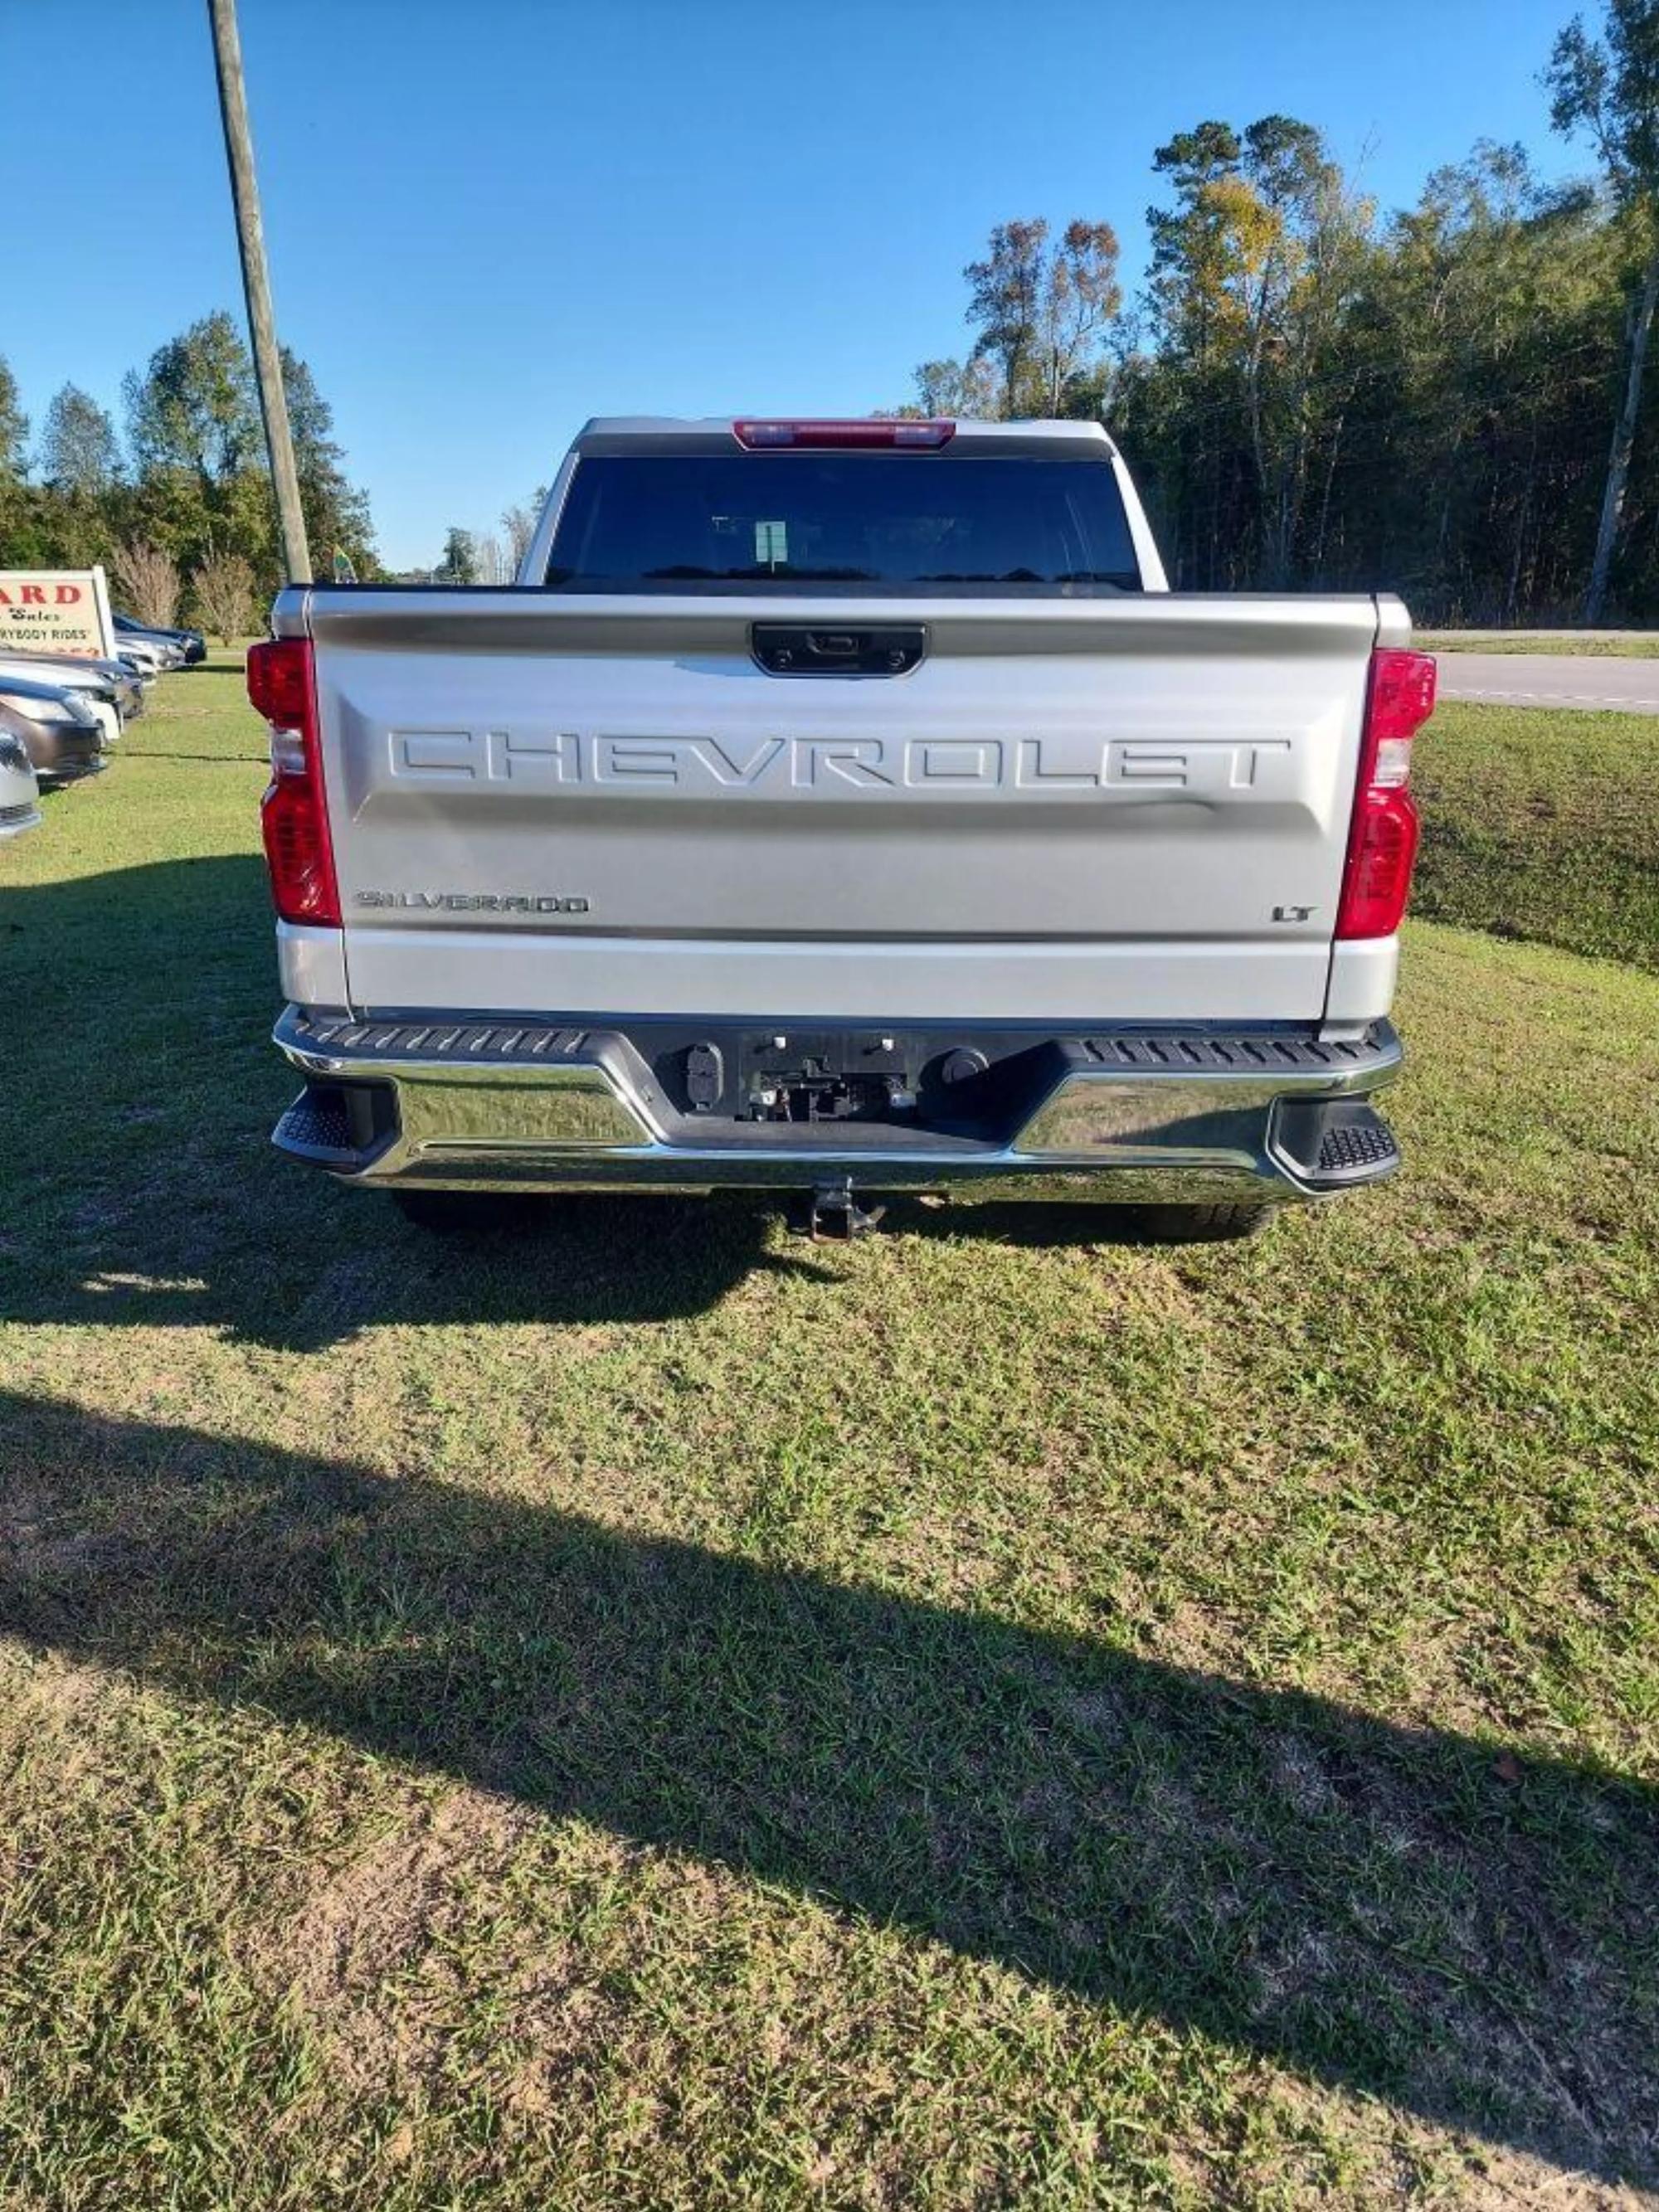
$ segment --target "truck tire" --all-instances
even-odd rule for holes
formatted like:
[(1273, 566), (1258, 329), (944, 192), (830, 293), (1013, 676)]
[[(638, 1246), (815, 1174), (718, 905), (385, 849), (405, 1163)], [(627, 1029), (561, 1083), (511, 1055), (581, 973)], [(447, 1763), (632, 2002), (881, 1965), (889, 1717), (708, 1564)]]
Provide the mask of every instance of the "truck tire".
[(1266, 1225), (1269, 1209), (1261, 1204), (1249, 1201), (1188, 1205), (1152, 1205), (1128, 1208), (1126, 1212), (1134, 1236), (1144, 1242), (1163, 1243), (1207, 1243), (1242, 1240), (1254, 1236)]

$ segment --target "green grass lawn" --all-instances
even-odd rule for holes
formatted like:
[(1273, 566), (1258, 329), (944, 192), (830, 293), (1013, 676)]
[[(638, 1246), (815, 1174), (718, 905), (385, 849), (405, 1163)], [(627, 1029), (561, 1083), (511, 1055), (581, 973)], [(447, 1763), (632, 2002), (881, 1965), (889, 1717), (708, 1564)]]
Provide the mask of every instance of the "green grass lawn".
[[(171, 678), (106, 777), (47, 802), (46, 830), (0, 852), (0, 2204), (264, 2208), (1602, 2204), (1659, 2180), (1659, 1929), (1655, 1479), (1659, 1473), (1659, 975), (1427, 921), (1411, 930), (1401, 1018), (1413, 1057), (1391, 1108), (1408, 1156), (1401, 1179), (1231, 1249), (1144, 1249), (1091, 1241), (1089, 1218), (902, 1209), (894, 1232), (848, 1249), (798, 1245), (763, 1207), (593, 1201), (523, 1241), (453, 1248), (274, 1158), (264, 1137), (292, 1085), (265, 1044), (275, 983), (253, 823), (260, 738), (228, 673)], [(1455, 910), (1456, 807), (1506, 810), (1518, 716), (1463, 708), (1435, 726), (1431, 898)], [(1569, 929), (1572, 846), (1542, 921)]]
[(1425, 819), (1415, 906), (1418, 915), (1659, 969), (1659, 718), (1620, 712), (1542, 711), (1448, 702), (1418, 743), (1414, 783)]

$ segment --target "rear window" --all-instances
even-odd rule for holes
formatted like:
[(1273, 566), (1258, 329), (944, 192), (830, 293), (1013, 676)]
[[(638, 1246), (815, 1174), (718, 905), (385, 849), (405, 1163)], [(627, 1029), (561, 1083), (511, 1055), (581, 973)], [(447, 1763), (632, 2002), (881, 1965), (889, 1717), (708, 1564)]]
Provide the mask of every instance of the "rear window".
[(558, 522), (545, 583), (569, 591), (713, 591), (809, 586), (852, 592), (1089, 592), (1139, 589), (1139, 571), (1114, 471), (1107, 460), (965, 454), (908, 453), (591, 455), (579, 461)]

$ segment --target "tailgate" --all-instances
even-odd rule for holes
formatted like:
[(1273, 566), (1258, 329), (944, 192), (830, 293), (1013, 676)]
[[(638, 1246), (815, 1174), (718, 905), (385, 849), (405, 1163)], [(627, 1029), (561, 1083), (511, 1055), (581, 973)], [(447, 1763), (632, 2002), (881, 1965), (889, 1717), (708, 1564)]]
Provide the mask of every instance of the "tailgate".
[[(1376, 608), (1373, 600), (1131, 596), (1109, 599), (569, 599), (534, 592), (321, 591), (285, 609), (283, 626), (312, 633), (351, 1002), (362, 1009), (685, 1012), (1055, 1019), (1316, 1019), (1323, 1009)], [(921, 655), (896, 675), (769, 673), (756, 659), (755, 627), (782, 623), (835, 638), (902, 633)]]

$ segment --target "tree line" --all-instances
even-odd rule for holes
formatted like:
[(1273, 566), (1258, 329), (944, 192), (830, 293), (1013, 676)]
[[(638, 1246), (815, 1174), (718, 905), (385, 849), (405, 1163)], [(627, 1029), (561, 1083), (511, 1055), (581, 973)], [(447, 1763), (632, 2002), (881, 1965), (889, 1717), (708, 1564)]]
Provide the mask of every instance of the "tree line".
[(449, 585), (506, 586), (514, 582), (548, 495), (549, 486), (538, 485), (526, 501), (507, 506), (499, 519), (499, 529), (477, 531), (457, 525), (449, 526), (439, 561), (431, 569), (419, 572), (419, 580)]
[(1384, 218), (1310, 124), (1273, 114), (1244, 126), (1203, 120), (1154, 151), (1165, 198), (1148, 210), (1149, 273), (1141, 297), (1126, 308), (1118, 282), (1119, 240), (1107, 222), (1007, 222), (964, 271), (972, 339), (964, 354), (921, 366), (909, 414), (1090, 416), (1105, 420), (1136, 472), (1176, 586), (1193, 590), (1395, 587), (1424, 620), (1478, 623), (1659, 615), (1659, 452), (1642, 407), (1647, 349), (1659, 297), (1659, 0), (1611, 0), (1599, 34), (1576, 20), (1559, 37), (1543, 74), (1555, 129), (1588, 146), (1596, 173), (1565, 187), (1543, 185), (1523, 147), (1488, 143), (1430, 176), (1415, 205)]
[[(121, 602), (143, 620), (170, 623), (189, 611), (220, 635), (246, 634), (282, 580), (283, 565), (252, 359), (235, 321), (222, 310), (206, 315), (160, 348), (123, 381), (124, 438), (108, 411), (71, 383), (52, 397), (34, 436), (10, 368), (0, 358), (0, 565), (83, 567), (100, 562), (111, 569)], [(380, 574), (367, 495), (349, 480), (330, 409), (305, 361), (283, 348), (282, 366), (308, 534), (322, 574), (338, 553), (362, 579)]]

